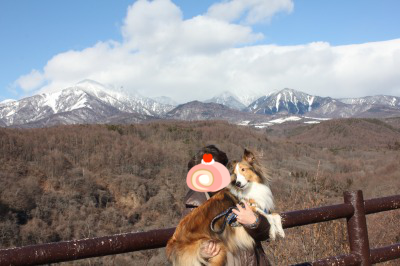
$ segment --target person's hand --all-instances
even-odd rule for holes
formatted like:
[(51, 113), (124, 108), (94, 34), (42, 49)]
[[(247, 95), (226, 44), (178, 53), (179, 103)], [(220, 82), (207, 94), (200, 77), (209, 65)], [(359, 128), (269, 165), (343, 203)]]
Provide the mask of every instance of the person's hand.
[(234, 209), (231, 211), (237, 215), (237, 218), (236, 218), (238, 222), (244, 225), (250, 225), (256, 222), (257, 218), (256, 216), (250, 207), (247, 203), (248, 202), (244, 202), (245, 208), (244, 208), (239, 204), (237, 204), (237, 206), (238, 210)]
[(220, 248), (218, 244), (215, 241), (211, 240), (210, 241), (206, 241), (201, 244), (200, 250), (200, 254), (203, 258), (208, 259), (214, 257), (219, 254), (220, 250)]

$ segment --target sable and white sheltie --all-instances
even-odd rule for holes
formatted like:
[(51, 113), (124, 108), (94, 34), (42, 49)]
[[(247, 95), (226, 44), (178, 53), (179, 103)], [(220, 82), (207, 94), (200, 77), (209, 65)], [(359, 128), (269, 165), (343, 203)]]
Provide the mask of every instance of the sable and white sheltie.
[[(284, 237), (281, 221), (279, 214), (265, 214), (274, 208), (273, 197), (271, 191), (263, 174), (252, 152), (245, 150), (241, 162), (231, 162), (232, 172), (231, 183), (228, 187), (220, 191), (213, 196), (199, 207), (195, 209), (181, 220), (173, 236), (168, 242), (166, 250), (168, 259), (176, 266), (226, 265), (227, 253), (236, 254), (240, 250), (253, 250), (255, 242), (242, 226), (234, 227), (227, 225), (221, 234), (214, 233), (210, 228), (210, 224), (215, 217), (229, 208), (234, 206), (241, 201), (247, 201), (253, 210), (266, 217), (270, 225), (269, 235), (271, 239), (275, 239), (276, 234)], [(211, 240), (217, 242), (220, 248), (218, 255), (207, 260), (201, 257), (200, 250), (203, 242)], [(216, 222), (216, 226), (221, 228), (224, 219), (221, 219)]]

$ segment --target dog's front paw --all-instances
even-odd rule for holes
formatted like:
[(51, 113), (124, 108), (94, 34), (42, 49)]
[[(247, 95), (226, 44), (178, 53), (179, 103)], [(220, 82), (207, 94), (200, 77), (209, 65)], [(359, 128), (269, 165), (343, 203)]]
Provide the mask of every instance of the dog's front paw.
[(278, 213), (275, 213), (274, 215), (273, 213), (275, 222), (276, 230), (277, 232), (280, 237), (283, 238), (285, 237), (285, 233), (283, 229), (281, 217)]
[(273, 213), (271, 214), (267, 214), (266, 217), (270, 225), (269, 236), (271, 240), (275, 240), (276, 239), (276, 235), (283, 238), (285, 237), (285, 233), (282, 226), (282, 223), (280, 215), (277, 213)]

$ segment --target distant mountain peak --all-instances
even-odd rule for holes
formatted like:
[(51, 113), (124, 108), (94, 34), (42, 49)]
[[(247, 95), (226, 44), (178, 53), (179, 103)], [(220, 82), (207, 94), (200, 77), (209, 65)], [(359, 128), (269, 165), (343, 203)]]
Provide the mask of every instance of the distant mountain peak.
[(400, 107), (400, 97), (384, 95), (376, 95), (374, 96), (367, 96), (359, 98), (346, 98), (338, 99), (341, 101), (348, 104), (364, 105), (366, 104), (381, 105), (385, 105), (393, 107)]
[(322, 100), (323, 98), (315, 96), (296, 90), (287, 88), (281, 90), (275, 91), (269, 94), (258, 99), (248, 106), (248, 110), (254, 113), (263, 114), (273, 114), (281, 112), (289, 114), (299, 114), (301, 115), (311, 111), (313, 108), (317, 108), (320, 104), (315, 99)]
[(94, 96), (100, 96), (98, 95), (108, 94), (113, 97), (117, 96), (121, 96), (123, 93), (120, 91), (115, 90), (115, 89), (105, 85), (93, 80), (87, 79), (86, 79), (79, 82), (72, 86), (65, 89), (63, 90), (80, 90), (90, 94)]
[(291, 88), (284, 88), (280, 90), (278, 90), (274, 93), (280, 93), (293, 92), (291, 93), (296, 92), (302, 92)]
[(290, 88), (285, 88), (283, 89), (274, 91), (267, 95), (267, 96), (280, 95), (278, 94), (285, 95), (289, 95), (302, 96), (306, 95), (313, 96), (311, 95), (301, 91)]
[(227, 98), (232, 97), (238, 100), (238, 97), (233, 93), (229, 91), (224, 91), (220, 93), (214, 96), (214, 97)]
[(103, 94), (105, 93), (115, 98), (124, 98), (128, 97), (136, 99), (143, 99), (147, 98), (145, 97), (135, 90), (131, 89), (127, 90), (122, 87), (116, 88), (112, 86), (103, 84), (99, 82), (89, 79), (85, 79), (75, 84), (74, 86), (66, 88), (67, 89), (78, 90), (82, 90), (86, 92), (95, 96), (98, 96), (99, 94)]
[(235, 94), (229, 91), (223, 91), (212, 98), (205, 101), (205, 103), (216, 103), (224, 105), (233, 109), (240, 110), (242, 110), (246, 108), (246, 107), (238, 98)]
[(1, 100), (0, 105), (3, 105), (11, 103), (17, 101), (13, 99), (6, 99), (2, 101)]
[(173, 106), (177, 106), (179, 104), (176, 101), (169, 97), (165, 96), (160, 96), (156, 97), (153, 97), (152, 99), (159, 103)]
[(83, 86), (87, 87), (91, 86), (98, 87), (105, 87), (104, 84), (102, 84), (94, 80), (89, 79), (86, 79), (82, 80), (75, 84), (75, 85), (79, 86)]

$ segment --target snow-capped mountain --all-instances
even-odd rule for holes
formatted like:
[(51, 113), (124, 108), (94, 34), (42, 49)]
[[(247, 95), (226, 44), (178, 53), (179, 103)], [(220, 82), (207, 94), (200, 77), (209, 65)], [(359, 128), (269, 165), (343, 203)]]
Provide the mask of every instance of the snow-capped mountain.
[(298, 114), (304, 114), (313, 110), (332, 101), (332, 99), (328, 97), (324, 98), (325, 97), (314, 96), (298, 91), (291, 89), (283, 89), (283, 90), (261, 97), (248, 106), (248, 111), (255, 113), (262, 114), (273, 114), (277, 113)]
[(153, 97), (152, 99), (157, 102), (165, 105), (176, 106), (179, 104), (176, 101), (169, 97), (165, 96), (160, 96), (158, 97)]
[(339, 99), (337, 100), (348, 105), (344, 108), (340, 108), (343, 115), (339, 117), (373, 117), (378, 118), (383, 117), (400, 116), (400, 97), (381, 95), (377, 95), (375, 96), (369, 96), (358, 98), (351, 98)]
[(257, 90), (249, 87), (245, 87), (247, 88), (236, 88), (224, 90), (233, 94), (238, 101), (243, 104), (247, 107), (248, 106), (256, 100), (263, 96), (264, 94)]
[(358, 105), (382, 105), (394, 107), (400, 107), (400, 97), (382, 95), (378, 95), (376, 96), (368, 96), (360, 98), (346, 98), (338, 99), (342, 102), (347, 104)]
[(400, 97), (388, 96), (371, 96), (360, 98), (335, 99), (330, 97), (323, 97), (311, 95), (303, 92), (291, 89), (283, 89), (283, 90), (261, 97), (248, 106), (247, 110), (252, 113), (272, 115), (273, 114), (289, 114), (306, 115), (316, 117), (338, 118), (361, 117), (384, 117), (396, 115), (400, 115)]
[(242, 110), (246, 108), (246, 106), (241, 102), (239, 100), (234, 94), (228, 91), (225, 91), (221, 93), (210, 99), (205, 101), (205, 103), (215, 103), (224, 105), (237, 110)]
[(155, 116), (164, 114), (173, 108), (173, 106), (168, 105), (157, 102), (149, 98), (142, 96), (138, 93), (134, 93), (125, 91), (117, 91), (103, 85), (95, 81), (89, 80), (84, 80), (75, 85), (72, 89), (76, 89), (84, 91), (95, 96), (104, 102), (110, 104), (118, 109), (123, 112), (144, 114), (145, 115)]
[(73, 86), (57, 92), (41, 94), (19, 100), (20, 101), (8, 102), (0, 105), (0, 120), (7, 126), (17, 126), (27, 124), (33, 124), (40, 121), (41, 126), (43, 121), (52, 124), (54, 120), (62, 124), (89, 123), (98, 123), (121, 114), (129, 113), (142, 116), (156, 116), (163, 115), (174, 107), (158, 103), (153, 100), (137, 95), (127, 95), (113, 90), (97, 82), (89, 80), (85, 80)]

